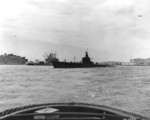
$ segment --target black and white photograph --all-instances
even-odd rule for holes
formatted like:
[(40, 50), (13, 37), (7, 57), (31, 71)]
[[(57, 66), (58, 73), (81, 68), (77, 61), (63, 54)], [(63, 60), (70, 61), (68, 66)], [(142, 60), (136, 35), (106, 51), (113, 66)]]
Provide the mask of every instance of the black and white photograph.
[(150, 120), (150, 0), (0, 0), (0, 120)]

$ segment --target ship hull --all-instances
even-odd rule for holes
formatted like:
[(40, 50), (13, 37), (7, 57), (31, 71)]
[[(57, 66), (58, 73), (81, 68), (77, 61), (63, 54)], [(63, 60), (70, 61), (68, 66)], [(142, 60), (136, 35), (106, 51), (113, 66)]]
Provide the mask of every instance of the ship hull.
[(89, 64), (79, 63), (75, 62), (77, 63), (67, 62), (57, 62), (53, 61), (52, 63), (55, 69), (56, 68), (84, 68), (97, 67), (106, 67), (110, 65), (102, 64)]
[(125, 111), (110, 107), (102, 105), (93, 104), (83, 103), (77, 103), (71, 102), (73, 103), (50, 103), (40, 104), (36, 104), (25, 106), (9, 109), (8, 109), (4, 111), (0, 112), (0, 120), (150, 120), (150, 118), (142, 116), (141, 115)]

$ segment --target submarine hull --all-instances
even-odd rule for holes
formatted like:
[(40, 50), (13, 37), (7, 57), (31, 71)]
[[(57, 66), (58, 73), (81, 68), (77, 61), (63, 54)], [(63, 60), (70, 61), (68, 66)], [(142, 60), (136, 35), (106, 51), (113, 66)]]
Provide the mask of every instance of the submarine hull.
[(60, 62), (56, 61), (58, 62), (54, 61), (52, 63), (55, 69), (56, 68), (84, 68), (97, 67), (106, 67), (110, 65), (100, 64), (89, 64), (74, 62), (75, 63), (71, 62)]

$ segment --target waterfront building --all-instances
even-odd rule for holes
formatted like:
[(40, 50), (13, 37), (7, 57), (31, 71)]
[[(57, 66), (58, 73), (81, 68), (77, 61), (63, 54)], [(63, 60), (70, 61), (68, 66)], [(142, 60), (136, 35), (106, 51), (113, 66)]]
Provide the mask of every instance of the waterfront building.
[(145, 59), (139, 58), (135, 59), (131, 59), (131, 62), (135, 64), (136, 65), (144, 65), (149, 66), (150, 64), (150, 58)]
[(3, 64), (15, 65), (16, 64), (21, 65), (19, 64), (24, 64), (29, 60), (24, 57), (19, 56), (12, 54), (7, 54), (5, 53), (4, 55), (0, 55), (0, 62), (1, 66)]

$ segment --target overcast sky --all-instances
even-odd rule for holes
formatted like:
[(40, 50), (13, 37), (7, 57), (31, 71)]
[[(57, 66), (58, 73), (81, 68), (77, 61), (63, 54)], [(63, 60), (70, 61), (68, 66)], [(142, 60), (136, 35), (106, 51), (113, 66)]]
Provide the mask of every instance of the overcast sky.
[(150, 0), (1, 0), (0, 3), (0, 54), (9, 53), (25, 56), (30, 60), (43, 59), (43, 53), (48, 52), (57, 51), (57, 56), (62, 60), (64, 59), (73, 60), (74, 55), (77, 60), (81, 60), (81, 57), (84, 56), (84, 52), (88, 49), (90, 55), (94, 61), (107, 61), (112, 60), (123, 61), (127, 61), (131, 58), (149, 58), (150, 56)]

